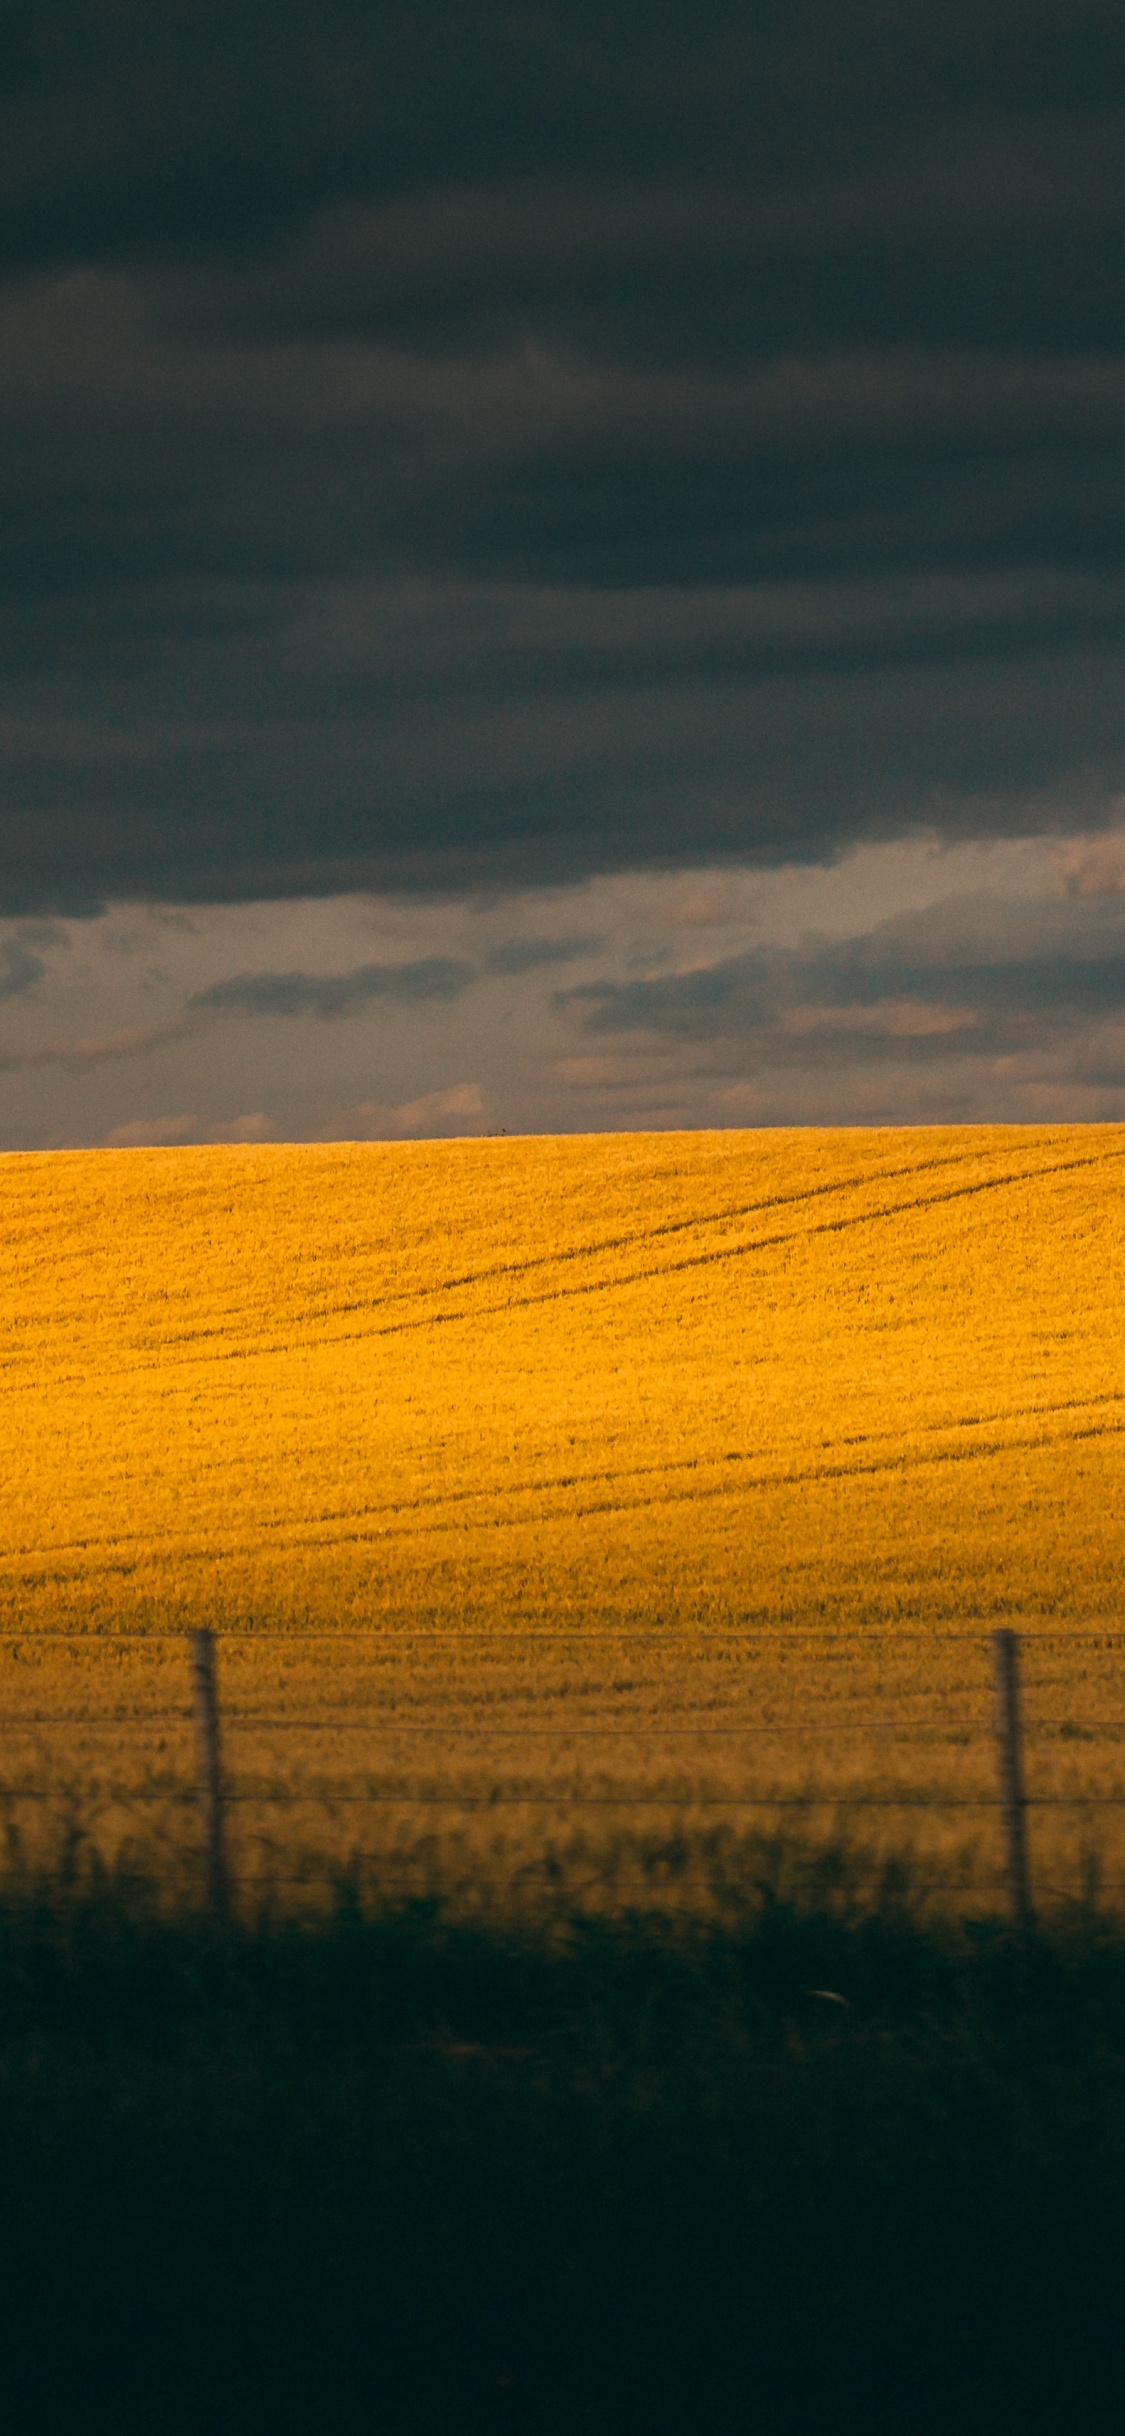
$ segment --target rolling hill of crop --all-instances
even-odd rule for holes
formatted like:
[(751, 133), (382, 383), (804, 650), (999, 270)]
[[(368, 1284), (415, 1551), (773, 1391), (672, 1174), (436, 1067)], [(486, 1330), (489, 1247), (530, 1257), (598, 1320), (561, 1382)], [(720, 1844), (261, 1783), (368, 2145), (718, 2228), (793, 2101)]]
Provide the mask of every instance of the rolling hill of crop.
[[(636, 1852), (674, 1817), (715, 1839), (743, 1832), (747, 1798), (917, 1797), (984, 1782), (988, 1627), (1006, 1621), (1025, 1631), (1051, 1784), (1065, 1790), (1097, 1725), (1097, 1786), (1115, 1787), (1123, 1562), (1125, 1129), (1052, 1127), (645, 1135), (433, 1144), (68, 1153), (2, 1160), (3, 1474), (0, 1627), (11, 1786), (61, 1767), (120, 1847), (130, 1786), (172, 1799), (191, 1762), (183, 1709), (182, 1627), (206, 1621), (221, 1631), (231, 1753), (246, 1802), (298, 1792), (307, 1845), (331, 1811), (336, 1850), (357, 1851), (378, 1800), (382, 1857), (451, 1848), (478, 1868), (483, 1808), (496, 1857), (500, 1796), (523, 1808), (505, 1852), (558, 1845)], [(147, 1727), (142, 1758), (109, 1728), (132, 1711)], [(942, 1828), (942, 1850), (969, 1855), (967, 1814)]]

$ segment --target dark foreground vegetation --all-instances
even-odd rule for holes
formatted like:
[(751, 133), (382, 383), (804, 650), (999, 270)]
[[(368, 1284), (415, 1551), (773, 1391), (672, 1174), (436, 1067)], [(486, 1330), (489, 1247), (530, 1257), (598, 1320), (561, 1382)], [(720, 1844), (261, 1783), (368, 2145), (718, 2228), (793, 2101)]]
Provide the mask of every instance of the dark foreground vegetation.
[(0, 2422), (6, 2434), (323, 2436), (773, 2436), (1074, 2429), (1118, 2424), (1125, 2329), (1125, 1941), (1087, 1916), (1057, 1930), (1023, 1967), (996, 1931), (943, 1937), (908, 1920), (770, 1905), (743, 1926), (688, 1937), (651, 1926), (575, 1927), (526, 1941), (446, 1926), (419, 1910), (369, 1925), (342, 1908), (326, 1928), (210, 1931), (140, 1916), (107, 1897), (63, 1907), (12, 1902), (0, 1921)]

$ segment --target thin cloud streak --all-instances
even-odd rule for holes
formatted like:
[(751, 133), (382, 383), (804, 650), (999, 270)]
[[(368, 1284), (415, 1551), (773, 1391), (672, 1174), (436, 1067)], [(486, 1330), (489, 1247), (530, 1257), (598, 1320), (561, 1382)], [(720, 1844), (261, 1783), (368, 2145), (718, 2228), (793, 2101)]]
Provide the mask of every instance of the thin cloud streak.
[(463, 994), (476, 977), (472, 965), (450, 958), (433, 957), (399, 965), (367, 964), (338, 975), (316, 976), (302, 971), (245, 973), (212, 984), (189, 999), (189, 1007), (194, 1011), (280, 1016), (294, 1016), (308, 1011), (326, 1019), (343, 1016), (377, 999), (387, 999), (410, 1005), (435, 1000), (449, 1001)]
[(109, 1062), (147, 1056), (171, 1044), (185, 1040), (196, 1027), (183, 1019), (143, 1026), (129, 1027), (107, 1035), (83, 1035), (51, 1039), (0, 1051), (0, 1072), (11, 1073), (39, 1067), (57, 1067), (79, 1072)]

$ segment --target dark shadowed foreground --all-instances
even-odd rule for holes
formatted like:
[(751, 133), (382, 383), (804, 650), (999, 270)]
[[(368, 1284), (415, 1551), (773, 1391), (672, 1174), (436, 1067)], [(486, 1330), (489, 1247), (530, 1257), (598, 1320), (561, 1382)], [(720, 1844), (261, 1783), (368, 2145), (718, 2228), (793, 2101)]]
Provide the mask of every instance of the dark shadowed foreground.
[(944, 1940), (897, 1916), (764, 1907), (746, 1927), (698, 1934), (642, 1924), (554, 1931), (522, 1944), (443, 1924), (422, 1909), (370, 1924), (342, 1910), (327, 1927), (208, 1933), (192, 1923), (162, 1924), (112, 1903), (62, 1913), (25, 1901), (5, 1914), (0, 1942), (0, 2265), (7, 2328), (0, 2351), (0, 2419), (9, 2436), (191, 2431), (459, 2436), (854, 2431), (1049, 2430), (1110, 2424), (1118, 2397), (1125, 2176), (1125, 1941), (1081, 1915), (1023, 1967), (996, 1928)]

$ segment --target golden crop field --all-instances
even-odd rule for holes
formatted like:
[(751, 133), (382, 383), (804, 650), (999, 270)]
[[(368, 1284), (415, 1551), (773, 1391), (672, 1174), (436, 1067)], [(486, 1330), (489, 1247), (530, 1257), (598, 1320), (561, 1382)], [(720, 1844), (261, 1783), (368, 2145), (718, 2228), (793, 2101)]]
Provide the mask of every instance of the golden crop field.
[[(935, 1886), (989, 1888), (997, 1876), (987, 1632), (1001, 1622), (1023, 1632), (1034, 1859), (1043, 1887), (1073, 1885), (1095, 1844), (1110, 1880), (1125, 1880), (1125, 1636), (1121, 1462), (1125, 1415), (1125, 1127), (961, 1128), (691, 1134), (18, 1155), (2, 1159), (4, 1501), (0, 1585), (0, 1780), (13, 1851), (175, 1855), (193, 1845), (186, 1627), (208, 1622), (219, 1639), (234, 1852), (243, 1882), (293, 1883), (349, 1862), (375, 1888), (635, 1891), (746, 1870), (762, 1838), (851, 1839), (871, 1855), (912, 1848)], [(1106, 1808), (1062, 1807), (1073, 1792), (1108, 1798)]]

